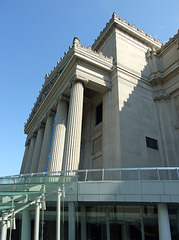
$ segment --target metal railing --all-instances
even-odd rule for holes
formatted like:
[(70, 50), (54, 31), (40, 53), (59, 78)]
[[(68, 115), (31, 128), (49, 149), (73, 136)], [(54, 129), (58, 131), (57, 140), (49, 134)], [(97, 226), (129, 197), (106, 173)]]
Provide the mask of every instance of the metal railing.
[(179, 167), (153, 167), (149, 168), (124, 168), (92, 169), (88, 169), (65, 171), (48, 172), (30, 173), (22, 174), (18, 175), (6, 176), (0, 178), (0, 183), (3, 179), (5, 180), (22, 177), (33, 177), (37, 176), (40, 177), (53, 175), (54, 176), (62, 175), (65, 176), (78, 176), (78, 180), (81, 181), (113, 181), (134, 180), (159, 180), (157, 181), (166, 180), (179, 180)]

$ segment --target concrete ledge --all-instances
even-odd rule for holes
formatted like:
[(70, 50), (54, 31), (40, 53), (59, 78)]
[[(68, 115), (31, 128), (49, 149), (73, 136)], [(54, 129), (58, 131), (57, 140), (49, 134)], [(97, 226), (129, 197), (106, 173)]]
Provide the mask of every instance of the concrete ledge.
[(161, 203), (159, 202), (166, 203), (179, 203), (179, 181), (170, 180), (166, 181), (144, 180), (146, 181), (104, 181), (78, 182), (78, 201), (82, 201), (117, 202), (152, 202)]

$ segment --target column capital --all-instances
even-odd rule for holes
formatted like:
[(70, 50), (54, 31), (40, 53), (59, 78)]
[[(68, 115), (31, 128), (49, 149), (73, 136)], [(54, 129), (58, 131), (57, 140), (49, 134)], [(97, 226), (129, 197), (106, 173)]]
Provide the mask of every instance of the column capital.
[(55, 107), (57, 108), (59, 102), (65, 101), (69, 103), (69, 97), (68, 97), (63, 94), (61, 94), (57, 99), (55, 103)]
[(69, 98), (63, 94), (59, 96), (61, 97), (57, 98), (57, 105), (58, 103), (58, 102), (65, 101), (69, 102)]
[(26, 146), (30, 145), (30, 139), (27, 139), (25, 143), (25, 147)]
[(45, 115), (44, 120), (47, 121), (48, 117), (52, 116), (52, 118), (55, 114), (55, 110), (54, 112), (51, 108)]
[(55, 113), (51, 108), (47, 113), (45, 118), (48, 118), (50, 116), (54, 116), (55, 114)]
[(37, 136), (37, 132), (35, 131), (30, 135), (29, 140), (33, 140), (31, 139), (34, 138)]
[(88, 84), (88, 79), (85, 78), (79, 74), (75, 73), (75, 74), (70, 83), (69, 87), (72, 88), (75, 83), (79, 82), (83, 84), (83, 88), (84, 87)]
[(37, 131), (42, 128), (45, 128), (45, 124), (41, 122), (42, 123), (39, 123), (37, 127)]

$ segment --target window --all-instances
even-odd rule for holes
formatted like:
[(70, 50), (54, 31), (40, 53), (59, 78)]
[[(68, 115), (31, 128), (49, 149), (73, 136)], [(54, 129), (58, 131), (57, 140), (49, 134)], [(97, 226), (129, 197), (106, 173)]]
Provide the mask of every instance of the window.
[(102, 123), (102, 103), (100, 104), (96, 107), (96, 125), (98, 125), (101, 121)]
[(146, 137), (146, 143), (147, 147), (157, 150), (158, 150), (158, 144), (157, 140), (152, 138)]

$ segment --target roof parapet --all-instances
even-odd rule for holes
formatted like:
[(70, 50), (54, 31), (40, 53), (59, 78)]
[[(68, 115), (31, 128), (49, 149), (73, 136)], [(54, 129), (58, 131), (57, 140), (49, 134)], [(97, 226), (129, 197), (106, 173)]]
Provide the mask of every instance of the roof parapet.
[[(168, 47), (173, 43), (177, 41), (178, 40), (179, 40), (179, 28), (178, 31), (172, 38), (170, 38), (168, 42), (167, 42), (163, 45), (162, 45), (161, 49), (159, 49), (157, 53), (160, 53)], [(178, 43), (178, 50), (179, 48), (179, 42)]]
[(94, 42), (94, 43), (92, 46), (93, 49), (96, 49), (99, 44), (104, 36), (113, 25), (116, 24), (119, 28), (124, 30), (125, 32), (132, 33), (133, 37), (135, 34), (135, 37), (140, 39), (144, 41), (149, 45), (158, 49), (162, 46), (162, 42), (161, 44), (160, 40), (156, 39), (150, 35), (144, 32), (144, 30), (138, 28), (133, 24), (128, 23), (125, 19), (120, 19), (122, 18), (118, 17), (116, 13), (114, 12), (111, 19), (110, 20), (106, 25), (104, 29), (100, 32), (100, 34)]

